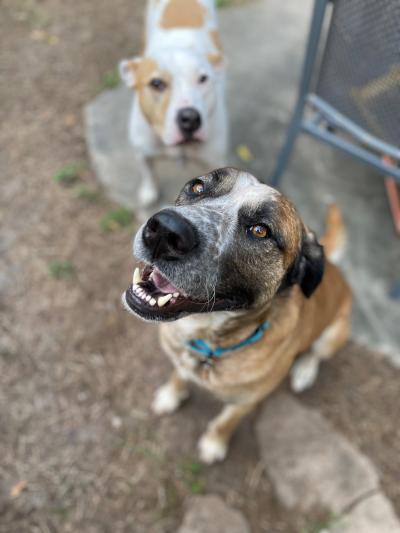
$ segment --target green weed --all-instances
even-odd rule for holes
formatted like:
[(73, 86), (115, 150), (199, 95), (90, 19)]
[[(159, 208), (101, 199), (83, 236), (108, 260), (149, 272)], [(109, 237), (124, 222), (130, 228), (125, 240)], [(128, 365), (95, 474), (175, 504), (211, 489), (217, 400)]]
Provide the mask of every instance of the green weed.
[(68, 278), (72, 276), (74, 272), (74, 268), (72, 263), (68, 260), (52, 260), (49, 265), (49, 273), (52, 278), (57, 279), (63, 279)]

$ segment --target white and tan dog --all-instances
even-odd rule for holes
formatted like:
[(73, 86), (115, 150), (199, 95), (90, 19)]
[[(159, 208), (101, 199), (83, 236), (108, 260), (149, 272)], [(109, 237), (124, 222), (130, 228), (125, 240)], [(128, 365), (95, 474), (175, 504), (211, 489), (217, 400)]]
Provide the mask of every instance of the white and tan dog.
[(347, 342), (350, 332), (351, 292), (342, 274), (331, 261), (343, 244), (344, 228), (339, 210), (333, 206), (328, 212), (327, 230), (323, 239), (325, 251), (314, 235), (304, 224), (292, 204), (281, 194), (245, 172), (230, 168), (217, 170), (188, 182), (179, 195), (175, 206), (159, 211), (140, 228), (135, 239), (134, 254), (147, 265), (142, 272), (135, 271), (133, 283), (123, 295), (123, 301), (128, 310), (146, 320), (161, 321), (161, 344), (176, 368), (171, 379), (157, 391), (153, 407), (157, 414), (173, 412), (188, 395), (187, 381), (192, 381), (207, 389), (226, 403), (222, 413), (210, 423), (199, 443), (201, 459), (210, 463), (225, 458), (230, 437), (241, 419), (278, 386), (290, 371), (293, 390), (300, 391), (311, 386), (316, 377), (320, 361), (330, 357)]
[(225, 164), (227, 148), (227, 120), (225, 94), (224, 59), (220, 44), (214, 0), (150, 0), (148, 4), (144, 52), (143, 56), (121, 61), (119, 69), (121, 77), (129, 87), (135, 91), (129, 126), (129, 138), (133, 147), (137, 166), (143, 179), (138, 194), (141, 206), (151, 205), (158, 197), (158, 190), (149, 165), (150, 158), (161, 155), (194, 159), (202, 162), (205, 172)]

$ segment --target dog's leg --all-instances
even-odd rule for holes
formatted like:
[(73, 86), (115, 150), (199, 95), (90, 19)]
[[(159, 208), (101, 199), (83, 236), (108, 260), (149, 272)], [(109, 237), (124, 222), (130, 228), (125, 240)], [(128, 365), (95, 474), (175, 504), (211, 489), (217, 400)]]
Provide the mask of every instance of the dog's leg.
[(189, 392), (187, 382), (180, 377), (177, 371), (174, 371), (171, 376), (168, 382), (157, 389), (152, 405), (153, 412), (159, 415), (168, 414), (172, 413), (177, 410), (184, 400), (189, 396)]
[(155, 203), (159, 196), (159, 191), (152, 172), (149, 165), (148, 158), (143, 154), (138, 151), (135, 151), (135, 160), (139, 171), (141, 176), (141, 182), (138, 191), (138, 197), (140, 206), (145, 207)]
[(232, 404), (225, 406), (221, 413), (214, 419), (209, 424), (206, 431), (200, 439), (198, 445), (200, 457), (203, 462), (210, 464), (217, 461), (221, 461), (226, 457), (229, 441), (234, 431), (245, 415), (252, 411), (256, 407), (257, 403), (250, 403), (248, 404)]
[(299, 357), (293, 365), (290, 373), (291, 387), (294, 392), (299, 393), (311, 387), (314, 383), (318, 374), (320, 362), (333, 356), (340, 348), (344, 346), (348, 339), (350, 334), (350, 321), (348, 316), (343, 314), (324, 330), (320, 337), (314, 343), (311, 348), (310, 352)]

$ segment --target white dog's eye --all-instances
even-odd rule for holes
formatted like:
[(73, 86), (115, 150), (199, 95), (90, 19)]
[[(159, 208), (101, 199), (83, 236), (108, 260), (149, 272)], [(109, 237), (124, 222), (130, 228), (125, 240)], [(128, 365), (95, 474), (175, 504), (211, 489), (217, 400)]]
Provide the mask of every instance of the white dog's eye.
[(205, 188), (203, 183), (200, 181), (198, 181), (193, 184), (192, 185), (190, 189), (192, 193), (196, 194), (197, 195), (204, 193)]
[(258, 238), (264, 238), (268, 237), (269, 233), (268, 229), (265, 225), (261, 224), (255, 224), (257, 225), (250, 226), (248, 229), (251, 235), (252, 236)]
[(209, 78), (207, 74), (203, 74), (199, 77), (198, 82), (201, 84), (203, 84), (207, 82)]
[(151, 88), (155, 90), (160, 92), (164, 91), (167, 87), (167, 83), (163, 80), (160, 78), (154, 78), (150, 80), (149, 85)]

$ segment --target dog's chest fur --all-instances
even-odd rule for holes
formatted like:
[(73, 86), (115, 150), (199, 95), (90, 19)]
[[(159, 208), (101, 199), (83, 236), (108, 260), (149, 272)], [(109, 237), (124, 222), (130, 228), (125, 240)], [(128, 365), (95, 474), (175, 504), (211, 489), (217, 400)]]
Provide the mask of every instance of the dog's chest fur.
[[(252, 317), (249, 311), (236, 318), (234, 313), (220, 312), (191, 316), (172, 323), (163, 323), (160, 327), (160, 340), (162, 346), (184, 379), (194, 381), (225, 401), (252, 401), (273, 389), (287, 374), (297, 355), (308, 349), (330, 323), (344, 303), (351, 300), (351, 294), (344, 279), (336, 267), (328, 263), (326, 274), (322, 283), (310, 299), (306, 299), (296, 285), (285, 297), (279, 297), (265, 316)], [(255, 344), (228, 354), (210, 364), (202, 362), (201, 356), (191, 352), (185, 345), (189, 339), (202, 338), (208, 341), (232, 319), (237, 320), (238, 330), (222, 338), (223, 346), (234, 344), (247, 337), (267, 317), (272, 323), (261, 340)]]

